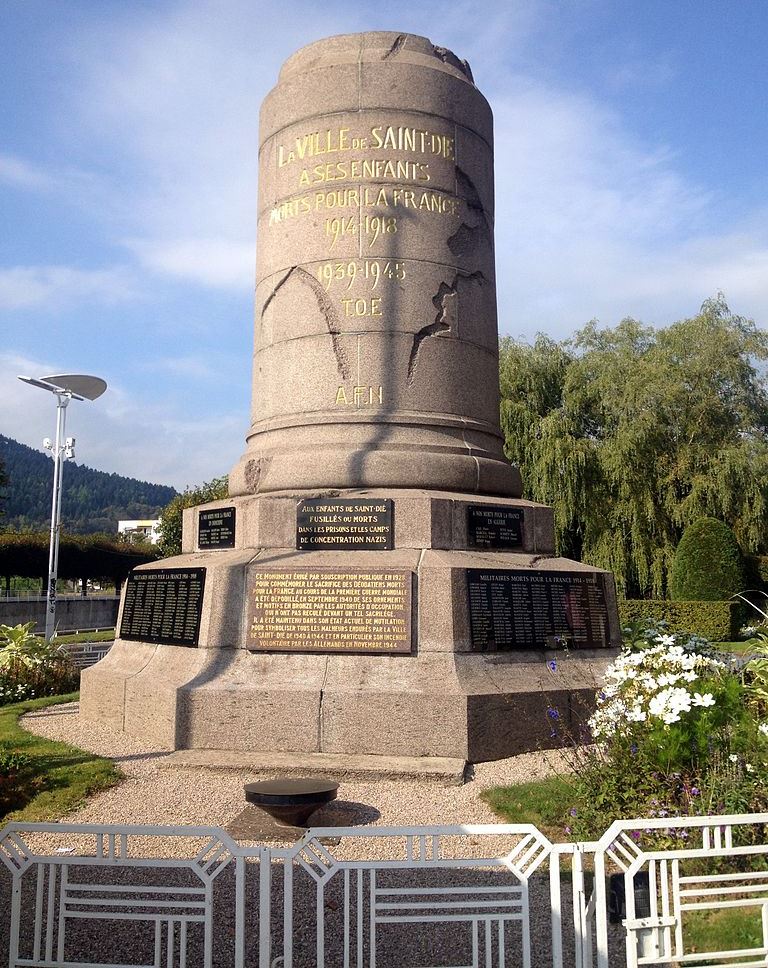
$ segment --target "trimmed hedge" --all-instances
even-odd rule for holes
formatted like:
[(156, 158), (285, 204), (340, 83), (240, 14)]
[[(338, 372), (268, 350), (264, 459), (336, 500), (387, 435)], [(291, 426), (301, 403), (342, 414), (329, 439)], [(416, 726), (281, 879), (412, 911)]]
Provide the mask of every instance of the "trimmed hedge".
[(726, 641), (734, 641), (738, 639), (742, 615), (740, 603), (732, 601), (671, 601), (670, 600), (619, 600), (618, 608), (621, 627), (643, 619), (652, 619), (667, 622), (671, 633), (694, 633), (702, 636), (713, 642)]
[[(126, 544), (113, 536), (95, 534), (84, 536), (62, 534), (60, 538), (58, 577), (64, 579), (112, 579), (117, 588), (135, 566), (154, 560), (160, 556), (159, 549)], [(44, 532), (5, 532), (0, 535), (0, 576), (39, 578), (45, 582), (48, 572), (49, 534)]]
[(725, 523), (713, 517), (701, 517), (685, 529), (676, 550), (669, 577), (669, 597), (676, 601), (704, 600), (709, 601), (721, 601), (744, 589), (744, 572), (741, 552), (732, 529)]

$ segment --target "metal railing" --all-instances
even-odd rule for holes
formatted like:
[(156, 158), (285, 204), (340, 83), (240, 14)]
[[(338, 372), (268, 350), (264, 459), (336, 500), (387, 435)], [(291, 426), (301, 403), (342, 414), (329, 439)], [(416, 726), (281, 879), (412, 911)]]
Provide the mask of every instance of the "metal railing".
[[(599, 841), (555, 845), (531, 825), (313, 828), (292, 847), (239, 844), (220, 828), (10, 823), (0, 834), (0, 930), (6, 931), (9, 967), (71, 968), (127, 965), (157, 968), (247, 968), (405, 968), (409, 966), (460, 968), (611, 968), (622, 965), (707, 965), (752, 968), (768, 966), (768, 814), (667, 820), (645, 819), (615, 822)], [(759, 942), (721, 951), (693, 951), (687, 941), (690, 918), (736, 908), (752, 913)], [(607, 875), (622, 883), (627, 906), (620, 923), (609, 924)]]

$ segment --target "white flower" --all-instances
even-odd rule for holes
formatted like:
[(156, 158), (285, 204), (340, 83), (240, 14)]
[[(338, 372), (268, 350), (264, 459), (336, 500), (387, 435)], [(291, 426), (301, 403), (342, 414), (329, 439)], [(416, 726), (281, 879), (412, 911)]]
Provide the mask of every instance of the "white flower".
[(692, 701), (692, 706), (709, 707), (715, 705), (715, 701), (711, 693), (701, 694), (695, 691)]
[(682, 673), (680, 678), (688, 682), (696, 681), (700, 677), (692, 670), (690, 670)]
[(738, 761), (738, 756), (735, 754), (730, 754), (729, 757), (730, 762), (735, 763)]
[(768, 723), (761, 723), (758, 728), (760, 733), (764, 735), (764, 736), (768, 736)]
[(752, 774), (750, 773), (754, 773), (754, 768), (751, 764), (747, 763), (745, 765), (746, 772)]
[(675, 636), (671, 634), (664, 634), (662, 635), (656, 635), (656, 641), (661, 645), (667, 647), (674, 646), (675, 642)]

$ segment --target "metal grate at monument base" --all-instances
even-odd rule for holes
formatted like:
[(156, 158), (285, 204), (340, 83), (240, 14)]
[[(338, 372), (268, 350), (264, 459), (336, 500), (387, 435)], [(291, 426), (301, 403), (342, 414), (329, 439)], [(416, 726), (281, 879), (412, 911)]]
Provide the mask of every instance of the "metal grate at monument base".
[[(0, 936), (7, 945), (9, 967), (72, 968), (126, 966), (149, 968), (316, 968), (541, 968), (576, 968), (689, 964), (763, 968), (768, 962), (768, 814), (618, 821), (596, 842), (553, 844), (532, 825), (313, 828), (292, 847), (240, 846), (219, 828), (11, 823), (0, 834)], [(688, 939), (690, 918), (736, 908), (751, 914), (760, 944), (723, 951), (692, 951)], [(610, 924), (608, 909), (621, 893), (625, 907)], [(669, 846), (670, 823), (683, 846)], [(640, 833), (653, 847), (637, 846)]]

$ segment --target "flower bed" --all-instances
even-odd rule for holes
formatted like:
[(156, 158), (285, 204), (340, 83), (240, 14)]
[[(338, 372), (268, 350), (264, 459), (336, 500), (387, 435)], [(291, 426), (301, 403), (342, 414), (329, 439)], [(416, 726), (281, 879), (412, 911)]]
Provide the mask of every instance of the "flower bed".
[[(714, 651), (702, 637), (670, 634), (661, 626), (628, 628), (624, 649), (608, 670), (589, 724), (595, 744), (572, 746), (575, 798), (567, 831), (580, 838), (596, 837), (614, 819), (641, 816), (660, 817), (757, 812), (768, 809), (768, 639), (755, 649), (760, 655), (744, 664)], [(678, 835), (672, 823), (665, 836), (674, 840)], [(640, 841), (647, 832), (639, 831), (632, 835)]]

